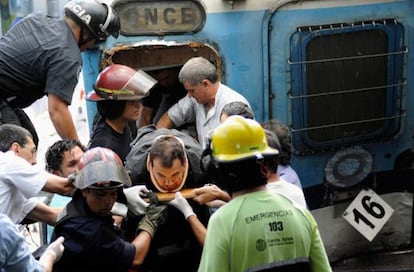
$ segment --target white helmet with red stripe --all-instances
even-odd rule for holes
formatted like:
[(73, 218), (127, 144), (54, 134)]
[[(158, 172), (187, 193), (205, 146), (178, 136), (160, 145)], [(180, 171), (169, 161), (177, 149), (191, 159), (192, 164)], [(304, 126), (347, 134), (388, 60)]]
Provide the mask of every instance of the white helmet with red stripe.
[(131, 185), (131, 179), (121, 160), (117, 154), (108, 148), (100, 147), (95, 147), (84, 153), (79, 163), (79, 171), (76, 176), (74, 184), (76, 188), (81, 189), (89, 188), (96, 189), (104, 189), (102, 190), (118, 188)]

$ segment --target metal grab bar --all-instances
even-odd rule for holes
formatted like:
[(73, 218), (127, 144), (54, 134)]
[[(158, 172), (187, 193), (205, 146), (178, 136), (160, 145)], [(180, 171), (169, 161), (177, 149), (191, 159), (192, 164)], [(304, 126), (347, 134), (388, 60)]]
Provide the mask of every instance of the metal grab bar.
[(395, 115), (387, 117), (368, 119), (358, 121), (354, 121), (338, 123), (333, 124), (325, 125), (310, 127), (296, 129), (292, 127), (291, 128), (291, 132), (294, 133), (298, 132), (314, 130), (328, 128), (344, 126), (348, 125), (359, 124), (374, 122), (379, 121), (389, 120), (402, 118), (406, 117), (406, 114), (398, 114), (400, 115)]
[(405, 79), (403, 82), (399, 83), (384, 85), (363, 88), (344, 90), (332, 91), (328, 92), (324, 92), (315, 94), (297, 95), (291, 95), (291, 93), (288, 94), (288, 97), (293, 100), (294, 99), (308, 98), (326, 96), (331, 95), (335, 95), (351, 93), (366, 92), (364, 91), (376, 90), (390, 87), (394, 87), (405, 86), (407, 83)]
[(401, 51), (386, 53), (373, 54), (357, 56), (341, 57), (336, 58), (332, 58), (316, 60), (299, 61), (295, 62), (290, 61), (290, 59), (286, 62), (290, 65), (296, 65), (307, 64), (320, 63), (336, 61), (353, 60), (359, 59), (363, 59), (379, 57), (385, 57), (395, 55), (399, 55), (406, 54), (408, 53), (408, 49), (407, 47), (402, 51)]

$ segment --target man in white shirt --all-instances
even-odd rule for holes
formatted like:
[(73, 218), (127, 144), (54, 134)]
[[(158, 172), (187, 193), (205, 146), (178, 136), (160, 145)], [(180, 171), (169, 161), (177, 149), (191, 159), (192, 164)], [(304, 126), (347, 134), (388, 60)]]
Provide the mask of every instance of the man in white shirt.
[(195, 122), (198, 140), (204, 149), (206, 146), (206, 139), (209, 131), (220, 125), (220, 117), (224, 106), (229, 103), (235, 101), (240, 101), (251, 107), (245, 97), (220, 82), (216, 67), (206, 59), (202, 57), (194, 57), (186, 62), (180, 71), (179, 76), (179, 80), (187, 91), (187, 95), (181, 99), (165, 113), (161, 117), (157, 124), (157, 128), (172, 128)]
[(37, 151), (31, 133), (27, 130), (16, 125), (8, 124), (4, 124), (0, 126), (0, 202), (0, 214), (5, 214), (10, 217), (13, 223), (19, 223), (26, 217), (30, 219), (54, 225), (56, 221), (57, 215), (60, 210), (51, 208), (42, 202), (37, 198), (32, 198), (38, 195), (41, 190), (49, 192), (70, 195), (74, 189), (73, 185), (69, 179), (50, 174), (43, 170), (35, 167)]

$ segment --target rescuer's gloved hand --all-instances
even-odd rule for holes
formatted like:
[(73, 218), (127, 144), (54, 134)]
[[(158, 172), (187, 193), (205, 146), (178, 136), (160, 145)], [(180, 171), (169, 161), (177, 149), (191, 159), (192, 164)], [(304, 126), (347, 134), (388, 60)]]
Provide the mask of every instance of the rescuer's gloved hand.
[(115, 202), (111, 210), (111, 212), (112, 214), (121, 216), (125, 218), (126, 216), (127, 218), (128, 207), (125, 205), (121, 203), (117, 202)]
[(157, 195), (154, 191), (150, 190), (148, 190), (148, 191), (142, 194), (144, 198), (148, 199), (148, 201), (152, 204), (157, 204), (159, 203)]
[(168, 215), (167, 212), (168, 205), (162, 205), (153, 204), (149, 205), (146, 211), (145, 215), (140, 221), (138, 225), (138, 230), (142, 230), (147, 232), (153, 237), (158, 227), (166, 221)]
[(145, 211), (149, 205), (141, 196), (147, 194), (149, 190), (147, 189), (145, 185), (137, 185), (129, 188), (124, 189), (123, 191), (125, 196), (127, 200), (127, 205), (129, 210), (135, 215), (141, 215), (145, 214)]
[(53, 242), (48, 246), (47, 247), (45, 251), (40, 258), (39, 261), (42, 262), (47, 258), (50, 257), (54, 260), (54, 264), (55, 263), (60, 260), (64, 250), (63, 241), (64, 243), (64, 237), (61, 236)]
[(185, 219), (186, 219), (190, 216), (195, 214), (192, 208), (189, 204), (187, 200), (184, 198), (180, 192), (176, 192), (175, 194), (175, 198), (169, 202), (167, 203), (170, 205), (176, 208), (177, 209), (184, 215)]

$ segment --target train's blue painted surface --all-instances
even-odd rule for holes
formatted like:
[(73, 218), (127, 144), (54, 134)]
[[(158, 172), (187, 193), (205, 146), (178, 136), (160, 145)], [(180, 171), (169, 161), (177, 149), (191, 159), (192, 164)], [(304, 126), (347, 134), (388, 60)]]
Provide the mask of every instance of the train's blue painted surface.
[[(413, 45), (414, 7), (412, 1), (362, 1), (356, 5), (338, 6), (319, 8), (316, 7), (324, 1), (309, 3), (313, 8), (303, 9), (282, 10), (274, 14), (270, 20), (272, 27), (269, 37), (269, 70), (271, 90), (275, 95), (272, 105), (273, 112), (270, 117), (274, 117), (282, 120), (294, 128), (295, 118), (302, 118), (304, 114), (298, 117), (292, 112), (300, 110), (300, 106), (293, 105), (293, 100), (289, 98), (289, 92), (292, 92), (292, 81), (299, 78), (287, 61), (296, 53), (291, 48), (294, 42), (292, 37), (298, 26), (311, 26), (315, 28), (326, 25), (366, 22), (365, 29), (372, 29), (379, 26), (372, 26), (372, 22), (388, 19), (395, 19), (402, 27), (399, 47), (394, 52), (407, 50), (408, 54), (401, 54), (401, 60), (396, 61), (398, 67), (388, 70), (386, 74), (396, 72), (401, 74), (397, 79), (405, 83), (401, 86), (399, 99), (400, 107), (395, 109), (401, 117), (399, 121), (399, 127), (393, 134), (383, 139), (363, 136), (359, 139), (350, 140), (345, 144), (341, 144), (341, 138), (326, 146), (311, 148), (306, 152), (302, 152), (307, 148), (303, 148), (296, 153), (308, 153), (294, 156), (292, 163), (299, 173), (305, 187), (318, 184), (325, 179), (326, 173), (324, 169), (329, 159), (334, 155), (336, 151), (349, 146), (358, 145), (367, 150), (373, 157), (372, 172), (393, 171), (396, 157), (404, 151), (412, 148), (413, 126), (413, 109), (409, 106), (413, 100), (414, 81), (413, 58), (412, 53)], [(391, 33), (386, 35), (395, 35), (394, 30), (383, 30)], [(320, 73), (320, 80), (324, 81), (324, 74)], [(339, 76), (336, 80), (342, 80)]]
[[(414, 180), (413, 166), (414, 160), (414, 54), (414, 0), (317, 0), (313, 1), (269, 0), (208, 0), (203, 3), (206, 11), (206, 21), (202, 28), (193, 33), (175, 34), (122, 35), (116, 40), (111, 38), (100, 48), (83, 53), (85, 89), (89, 93), (101, 68), (112, 62), (126, 64), (138, 69), (160, 67), (180, 63), (195, 55), (203, 55), (216, 64), (222, 76), (222, 81), (244, 95), (250, 102), (259, 122), (275, 118), (289, 125), (292, 142), (292, 165), (301, 179), (308, 205), (319, 225), (322, 238), (333, 266), (340, 267), (342, 259), (357, 256), (370, 256), (377, 251), (391, 251), (395, 249), (413, 248), (414, 239), (412, 223)], [(345, 209), (363, 188), (371, 188), (394, 208), (394, 214), (373, 241), (367, 241), (340, 216)], [(390, 259), (374, 254), (372, 266), (366, 258), (360, 262), (360, 268), (370, 267), (371, 271), (402, 271), (388, 265), (399, 264), (403, 267), (414, 267), (409, 257), (404, 260)], [(90, 124), (96, 111), (94, 103), (87, 103)], [(372, 202), (369, 207), (379, 204)]]
[[(409, 0), (321, 1), (230, 1), (212, 0), (204, 2), (207, 13), (205, 25), (199, 32), (189, 34), (133, 36), (120, 35), (117, 40), (110, 38), (101, 48), (83, 53), (85, 89), (89, 93), (104, 61), (102, 52), (107, 52), (120, 45), (135, 47), (154, 44), (179, 47), (184, 44), (194, 43), (206, 45), (220, 62), (223, 82), (243, 94), (250, 102), (259, 121), (277, 118), (290, 126), (293, 143), (293, 153), (292, 164), (300, 176), (304, 188), (318, 188), (327, 183), (337, 188), (350, 187), (378, 173), (394, 171), (397, 157), (406, 163), (398, 169), (409, 170), (414, 156), (410, 151), (413, 144), (414, 109), (410, 105), (414, 98), (414, 62), (412, 53), (414, 48), (414, 2)], [(88, 114), (90, 123), (96, 111), (94, 103), (88, 102)]]

